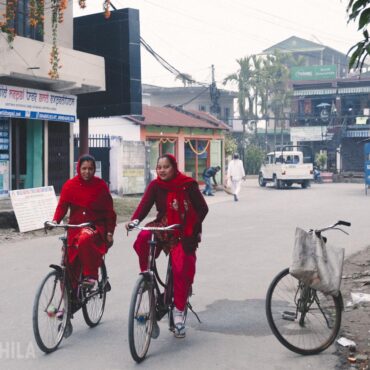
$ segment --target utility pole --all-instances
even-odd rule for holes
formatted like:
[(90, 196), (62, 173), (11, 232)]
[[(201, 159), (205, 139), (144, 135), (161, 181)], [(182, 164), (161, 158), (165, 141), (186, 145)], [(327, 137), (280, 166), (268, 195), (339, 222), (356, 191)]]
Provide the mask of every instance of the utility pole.
[(210, 112), (218, 118), (219, 118), (220, 110), (219, 102), (218, 102), (220, 95), (220, 93), (216, 86), (215, 75), (214, 65), (211, 66), (212, 72), (212, 82), (210, 86), (210, 95), (211, 103)]

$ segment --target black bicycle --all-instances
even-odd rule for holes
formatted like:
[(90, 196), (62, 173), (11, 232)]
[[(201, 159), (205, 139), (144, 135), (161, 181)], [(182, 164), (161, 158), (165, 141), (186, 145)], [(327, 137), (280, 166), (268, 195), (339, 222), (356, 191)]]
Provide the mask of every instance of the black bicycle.
[[(290, 350), (302, 355), (310, 355), (317, 354), (328, 348), (334, 341), (338, 334), (341, 324), (341, 315), (343, 308), (343, 301), (340, 291), (337, 296), (326, 294), (314, 289), (289, 274), (289, 268), (286, 268), (275, 277), (269, 287), (266, 298), (266, 314), (269, 325), (273, 333), (279, 341), (283, 345)], [(330, 230), (339, 230), (345, 233), (345, 231), (336, 226), (350, 226), (350, 222), (338, 221), (337, 223), (323, 229), (315, 230), (316, 235), (320, 237), (323, 232)], [(323, 237), (325, 243), (327, 239)]]
[(107, 272), (104, 260), (99, 269), (99, 274), (97, 283), (93, 286), (85, 286), (81, 272), (76, 289), (73, 290), (69, 275), (69, 268), (67, 254), (68, 250), (67, 237), (67, 230), (71, 228), (78, 228), (91, 227), (92, 223), (83, 223), (78, 225), (64, 224), (58, 225), (52, 222), (45, 222), (45, 233), (47, 229), (56, 228), (62, 228), (66, 231), (63, 236), (59, 238), (62, 242), (62, 256), (61, 265), (51, 264), (52, 271), (48, 273), (41, 283), (36, 294), (33, 307), (33, 329), (36, 342), (40, 349), (46, 353), (50, 353), (56, 350), (64, 337), (68, 337), (71, 333), (71, 327), (70, 322), (75, 312), (82, 308), (83, 316), (88, 326), (93, 327), (98, 325), (103, 315), (106, 301), (106, 294), (110, 289), (110, 285), (108, 281)]
[[(156, 266), (155, 253), (157, 242), (154, 231), (164, 232), (173, 231), (181, 226), (176, 224), (165, 227), (142, 227), (138, 225), (138, 219), (129, 224), (131, 229), (145, 230), (152, 231), (151, 238), (149, 242), (150, 250), (147, 271), (140, 273), (132, 293), (129, 312), (129, 321), (128, 330), (130, 351), (134, 360), (139, 363), (144, 360), (149, 349), (151, 338), (155, 336), (153, 330), (154, 325), (166, 315), (168, 316), (169, 330), (173, 332), (175, 328), (173, 314), (174, 303), (173, 302), (173, 279), (171, 258), (168, 258), (167, 272), (165, 282), (161, 280)], [(200, 322), (198, 315), (194, 311), (188, 299), (193, 294), (190, 288), (187, 303), (184, 313), (184, 324), (187, 317), (188, 309), (191, 310)], [(160, 286), (164, 287), (162, 292)]]

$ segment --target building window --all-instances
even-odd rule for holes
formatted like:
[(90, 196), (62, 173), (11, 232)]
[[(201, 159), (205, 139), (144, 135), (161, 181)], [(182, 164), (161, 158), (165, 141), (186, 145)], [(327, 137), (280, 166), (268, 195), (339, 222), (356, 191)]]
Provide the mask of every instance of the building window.
[(199, 111), (206, 112), (207, 110), (206, 111), (206, 106), (201, 104), (199, 106)]
[(35, 26), (30, 26), (30, 11), (29, 13), (30, 5), (30, 0), (19, 0), (16, 2), (17, 6), (15, 18), (10, 27), (14, 28), (17, 35), (29, 38), (40, 41), (43, 41), (43, 24)]
[(230, 109), (229, 107), (225, 107), (224, 110), (224, 114), (223, 121), (227, 123), (227, 124), (231, 126), (232, 124), (232, 123), (230, 119)]
[(208, 140), (198, 140), (196, 139), (185, 142), (185, 171), (188, 175), (192, 177), (198, 181), (203, 181), (202, 176), (203, 171), (209, 166), (210, 146)]

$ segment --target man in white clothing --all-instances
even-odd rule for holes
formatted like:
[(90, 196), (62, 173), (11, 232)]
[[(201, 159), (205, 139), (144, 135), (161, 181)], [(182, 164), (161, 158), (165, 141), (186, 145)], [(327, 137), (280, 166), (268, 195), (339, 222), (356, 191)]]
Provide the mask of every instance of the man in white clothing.
[(234, 196), (234, 201), (238, 201), (238, 195), (240, 191), (241, 186), (241, 182), (245, 177), (245, 172), (242, 161), (239, 159), (239, 155), (240, 154), (236, 153), (233, 155), (233, 159), (229, 162), (227, 174), (228, 179), (231, 183), (232, 192)]

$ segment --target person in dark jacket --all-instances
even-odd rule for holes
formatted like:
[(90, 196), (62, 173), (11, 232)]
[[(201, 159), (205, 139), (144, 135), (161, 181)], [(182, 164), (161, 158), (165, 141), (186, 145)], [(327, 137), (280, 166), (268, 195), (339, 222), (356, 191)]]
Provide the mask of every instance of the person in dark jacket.
[(203, 193), (204, 195), (213, 196), (214, 194), (212, 192), (211, 177), (213, 180), (213, 182), (216, 187), (218, 185), (216, 180), (215, 176), (220, 169), (221, 169), (220, 166), (215, 166), (217, 167), (210, 167), (204, 170), (203, 174), (203, 178), (206, 185), (205, 190), (204, 188)]
[[(167, 153), (157, 160), (157, 178), (149, 184), (138, 206), (131, 219), (142, 221), (148, 214), (154, 204), (157, 210), (156, 219), (147, 225), (161, 227), (179, 223), (182, 227), (174, 232), (163, 233), (157, 232), (156, 235), (160, 249), (156, 256), (162, 250), (170, 256), (172, 263), (174, 286), (174, 312), (175, 336), (181, 338), (185, 336), (184, 312), (189, 290), (194, 280), (196, 259), (196, 250), (200, 241), (203, 220), (208, 212), (208, 207), (199, 189), (198, 184), (194, 179), (179, 172), (175, 157)], [(148, 264), (149, 247), (148, 242), (151, 236), (151, 231), (141, 231), (134, 244), (134, 248), (139, 257), (139, 265), (142, 272), (147, 270)], [(159, 326), (155, 323), (152, 334), (153, 339), (159, 335)], [(127, 230), (131, 229), (129, 221), (125, 226)]]

